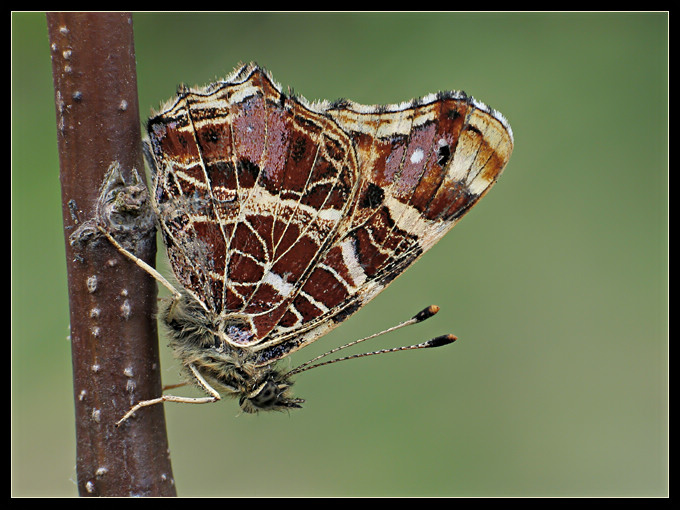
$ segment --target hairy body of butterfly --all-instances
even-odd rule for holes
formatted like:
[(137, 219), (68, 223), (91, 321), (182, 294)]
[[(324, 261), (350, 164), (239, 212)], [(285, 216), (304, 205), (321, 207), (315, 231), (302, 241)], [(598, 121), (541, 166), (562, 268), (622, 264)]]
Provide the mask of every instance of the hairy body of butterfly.
[[(239, 404), (244, 412), (253, 413), (263, 410), (282, 410), (301, 407), (302, 399), (292, 398), (290, 390), (292, 383), (287, 375), (275, 369), (272, 365), (258, 366), (249, 348), (234, 348), (224, 341), (224, 327), (219, 318), (205, 311), (193, 297), (184, 292), (161, 311), (160, 318), (170, 339), (169, 345), (173, 350), (176, 358), (182, 361), (187, 376), (191, 378), (217, 400), (221, 394), (239, 398)], [(196, 370), (201, 377), (197, 378), (192, 370)], [(209, 388), (215, 390), (215, 395)]]

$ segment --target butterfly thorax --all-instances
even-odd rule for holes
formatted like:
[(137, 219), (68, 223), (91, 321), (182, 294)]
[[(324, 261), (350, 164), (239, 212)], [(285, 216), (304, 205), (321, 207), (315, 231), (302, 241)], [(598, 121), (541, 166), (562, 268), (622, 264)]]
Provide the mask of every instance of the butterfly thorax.
[(301, 399), (292, 398), (290, 390), (292, 383), (285, 374), (268, 365), (263, 366), (255, 363), (256, 356), (248, 346), (239, 347), (225, 340), (224, 327), (224, 320), (206, 310), (188, 293), (184, 292), (181, 296), (162, 310), (160, 316), (168, 331), (170, 346), (173, 350), (176, 358), (180, 360), (187, 375), (191, 376), (190, 366), (194, 367), (206, 381), (211, 386), (222, 395), (239, 398), (239, 403), (244, 412), (253, 413), (263, 410), (282, 410), (300, 407)]

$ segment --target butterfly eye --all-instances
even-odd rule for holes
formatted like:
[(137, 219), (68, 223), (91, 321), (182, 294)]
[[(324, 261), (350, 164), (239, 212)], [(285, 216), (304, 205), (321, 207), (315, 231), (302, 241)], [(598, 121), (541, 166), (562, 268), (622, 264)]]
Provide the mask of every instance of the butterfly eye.
[(247, 395), (242, 396), (239, 401), (241, 408), (248, 413), (255, 413), (262, 410), (281, 410), (291, 408), (299, 408), (301, 403), (305, 401), (301, 399), (289, 398), (287, 395), (287, 391), (290, 385), (282, 380), (280, 384), (275, 381), (281, 379), (281, 375), (275, 372), (271, 374), (269, 379), (252, 392)]
[(261, 409), (266, 409), (272, 407), (277, 400), (278, 394), (278, 387), (273, 381), (269, 380), (258, 389), (256, 394), (247, 397), (251, 404)]

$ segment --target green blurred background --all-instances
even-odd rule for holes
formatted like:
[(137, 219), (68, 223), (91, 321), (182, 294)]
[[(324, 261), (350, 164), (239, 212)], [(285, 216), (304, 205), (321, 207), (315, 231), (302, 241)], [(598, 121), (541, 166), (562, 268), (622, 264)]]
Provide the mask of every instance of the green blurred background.
[[(399, 280), (344, 325), (293, 358), (293, 364), (338, 345), (392, 325), (434, 302), (443, 308), (438, 317), (375, 341), (368, 349), (403, 345), (452, 331), (461, 339), (447, 348), (374, 357), (318, 369), (298, 378), (296, 394), (307, 399), (306, 409), (288, 414), (240, 415), (234, 401), (205, 406), (165, 405), (173, 466), (179, 496), (661, 496), (668, 494), (668, 15), (664, 13), (533, 14), (529, 13), (346, 13), (154, 14), (134, 14), (141, 116), (172, 96), (178, 83), (204, 84), (229, 73), (239, 61), (254, 60), (268, 68), (280, 83), (311, 99), (347, 97), (362, 103), (393, 103), (441, 89), (462, 89), (504, 113), (514, 129), (515, 151), (500, 182), (462, 222)], [(13, 13), (12, 24), (12, 494), (16, 496), (76, 496), (73, 413), (67, 295), (50, 56), (44, 13)], [(177, 367), (163, 346), (164, 382), (177, 382)]]

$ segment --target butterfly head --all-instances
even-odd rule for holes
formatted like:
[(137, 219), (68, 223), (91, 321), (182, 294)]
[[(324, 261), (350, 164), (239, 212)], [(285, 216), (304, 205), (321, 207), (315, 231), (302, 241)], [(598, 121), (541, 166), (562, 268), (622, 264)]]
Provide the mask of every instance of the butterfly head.
[(285, 375), (273, 370), (267, 374), (265, 381), (250, 392), (242, 394), (239, 400), (239, 404), (242, 410), (247, 413), (256, 413), (260, 411), (281, 411), (296, 408), (301, 408), (301, 404), (305, 400), (297, 398), (292, 398), (290, 389), (292, 384)]

